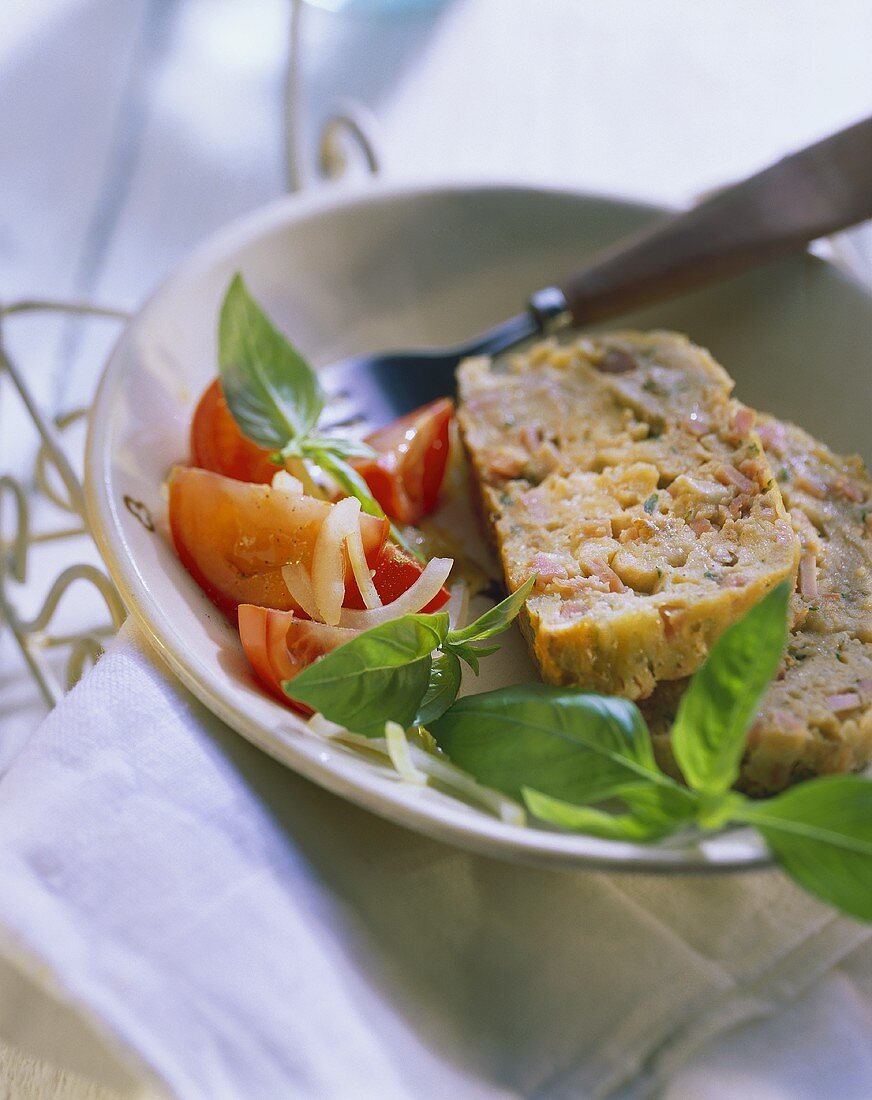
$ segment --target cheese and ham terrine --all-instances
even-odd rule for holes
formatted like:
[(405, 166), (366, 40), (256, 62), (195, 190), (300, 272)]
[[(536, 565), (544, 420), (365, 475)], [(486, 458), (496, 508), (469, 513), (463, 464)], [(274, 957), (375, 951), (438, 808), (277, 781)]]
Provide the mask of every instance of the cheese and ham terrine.
[[(800, 428), (763, 414), (757, 416), (757, 427), (802, 545), (799, 572), (792, 608), (793, 626), (781, 667), (749, 731), (739, 786), (749, 794), (772, 794), (805, 777), (859, 770), (872, 761), (872, 484), (857, 456), (840, 457)], [(661, 683), (641, 706), (648, 721), (658, 763), (673, 774), (678, 775), (668, 736), (686, 681)]]
[(544, 681), (639, 699), (650, 695), (658, 681), (685, 678), (699, 667), (717, 636), (781, 580), (796, 576), (801, 547), (785, 507), (779, 483), (754, 427), (754, 414), (731, 397), (732, 380), (707, 352), (672, 332), (609, 334), (564, 345), (548, 340), (514, 356), (469, 359), (458, 368), (459, 424), (486, 524), (499, 553), (510, 591), (535, 574), (535, 587), (519, 620)]

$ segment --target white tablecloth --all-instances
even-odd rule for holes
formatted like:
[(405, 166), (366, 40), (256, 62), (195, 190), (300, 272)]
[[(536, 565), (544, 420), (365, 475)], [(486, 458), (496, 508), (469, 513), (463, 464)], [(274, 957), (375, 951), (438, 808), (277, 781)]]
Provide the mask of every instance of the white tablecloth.
[[(794, 0), (790, 5), (731, 0), (591, 3), (581, 0), (454, 0), (430, 15), (391, 21), (340, 19), (308, 11), (302, 30), (304, 53), (302, 146), (311, 150), (311, 135), (340, 95), (356, 95), (376, 113), (385, 170), (395, 176), (524, 178), (678, 203), (872, 110), (868, 63), (872, 10), (865, 0)], [(283, 103), (289, 8), (283, 0), (15, 0), (5, 8), (0, 32), (0, 299), (33, 294), (91, 294), (133, 305), (192, 244), (221, 223), (284, 189)], [(846, 962), (788, 1010), (706, 1051), (668, 1087), (669, 1097), (867, 1095), (869, 1067), (857, 1051), (868, 1043), (872, 963), (864, 952)], [(69, 321), (17, 322), (10, 334), (46, 407), (55, 412), (88, 400), (111, 332)], [(0, 771), (12, 759), (43, 712), (7, 632), (0, 630)], [(7, 1051), (0, 1053), (0, 1083), (6, 1074), (13, 1096), (86, 1095), (70, 1077), (61, 1086), (50, 1068)], [(0, 406), (2, 466), (26, 469), (29, 446), (13, 404)], [(53, 562), (30, 585), (36, 598)]]
[[(46, 1049), (103, 1079), (116, 1080), (119, 1060), (182, 1100), (319, 1098), (367, 1100), (520, 1100), (525, 1097), (648, 1100), (701, 1050), (736, 1025), (772, 1016), (872, 940), (872, 929), (833, 913), (776, 871), (731, 878), (571, 873), (513, 866), (416, 835), (322, 791), (247, 744), (194, 700), (154, 657), (133, 623), (128, 623), (94, 671), (37, 731), (0, 786), (0, 957), (12, 962), (104, 1039), (103, 1050), (70, 1045), (69, 1033)], [(0, 988), (0, 1017), (31, 1046), (35, 1019), (43, 1042), (43, 999), (19, 995), (12, 1004)]]

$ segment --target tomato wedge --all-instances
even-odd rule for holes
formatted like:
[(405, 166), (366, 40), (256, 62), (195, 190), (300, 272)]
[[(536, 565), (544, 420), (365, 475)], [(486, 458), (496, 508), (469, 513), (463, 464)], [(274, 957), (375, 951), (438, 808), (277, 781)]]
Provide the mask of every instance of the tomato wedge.
[[(297, 495), (265, 485), (238, 481), (204, 469), (177, 467), (169, 480), (169, 517), (172, 536), (179, 558), (206, 594), (224, 612), (232, 617), (240, 603), (248, 603), (281, 610), (298, 610), (281, 576), (281, 566), (296, 561), (309, 568), (320, 527), (333, 505), (306, 495)], [(372, 569), (386, 540), (388, 521), (361, 514), (360, 524), (367, 561)], [(349, 567), (349, 594), (357, 589)]]
[[(392, 542), (385, 542), (372, 566), (374, 586), (384, 604), (390, 604), (414, 584), (423, 571), (423, 565), (404, 549)], [(451, 596), (444, 586), (437, 594), (421, 611), (428, 613), (435, 612), (445, 605)], [(364, 605), (358, 589), (346, 591), (345, 608), (362, 609)]]
[(442, 398), (418, 409), (368, 436), (366, 440), (379, 454), (375, 459), (354, 461), (354, 465), (366, 481), (371, 491), (389, 517), (400, 524), (415, 524), (435, 509), (445, 474), (449, 451), (449, 429), (453, 408), (451, 399)]
[(269, 460), (270, 452), (245, 437), (240, 431), (229, 409), (221, 388), (220, 379), (216, 378), (206, 389), (200, 399), (191, 424), (190, 443), (193, 466), (219, 473), (237, 480), (260, 483), (270, 483), (278, 467)]
[[(354, 464), (389, 517), (400, 524), (415, 524), (435, 509), (444, 478), (449, 452), (449, 427), (454, 405), (449, 399), (443, 397), (368, 435), (366, 441), (380, 454), (373, 460), (357, 460)], [(216, 378), (203, 393), (193, 417), (190, 438), (192, 465), (242, 481), (270, 483), (277, 467), (269, 460), (270, 452), (246, 438), (239, 430), (221, 390), (220, 379)]]
[(259, 681), (274, 698), (306, 715), (314, 713), (307, 705), (289, 698), (282, 689), (282, 683), (293, 679), (299, 672), (319, 658), (357, 635), (358, 631), (325, 625), (296, 617), (293, 612), (274, 610), (243, 603), (238, 609), (238, 622), (241, 641), (247, 657)]

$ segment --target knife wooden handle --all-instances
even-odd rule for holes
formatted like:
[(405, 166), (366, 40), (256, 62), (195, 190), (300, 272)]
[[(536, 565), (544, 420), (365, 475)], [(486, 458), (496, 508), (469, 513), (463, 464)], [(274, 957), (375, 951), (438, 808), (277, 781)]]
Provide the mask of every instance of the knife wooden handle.
[(601, 321), (696, 288), (799, 249), (811, 241), (872, 217), (872, 117), (791, 155), (746, 180), (718, 192), (688, 212), (673, 217), (596, 258), (593, 263), (558, 285), (575, 326)]

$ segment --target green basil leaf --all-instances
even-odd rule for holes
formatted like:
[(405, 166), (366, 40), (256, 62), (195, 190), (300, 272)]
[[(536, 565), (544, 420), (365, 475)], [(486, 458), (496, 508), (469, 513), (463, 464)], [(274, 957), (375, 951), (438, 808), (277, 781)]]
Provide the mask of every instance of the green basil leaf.
[(628, 701), (532, 683), (461, 698), (428, 729), (451, 760), (485, 785), (499, 789), (514, 798), (520, 798), (523, 787), (531, 787), (550, 796), (576, 802), (600, 801), (631, 784), (672, 783), (656, 767), (645, 722), (636, 706)]
[(717, 641), (704, 664), (694, 676), (680, 702), (671, 736), (674, 755), (690, 788), (716, 793), (727, 790), (737, 778), (749, 726), (781, 660), (787, 636), (787, 615), (790, 587), (785, 581), (771, 591), (739, 621), (728, 628)]
[(373, 496), (362, 476), (339, 455), (326, 448), (307, 448), (306, 455), (317, 465), (332, 476), (347, 493), (360, 501), (362, 511), (382, 519), (385, 514), (380, 505)]
[(872, 921), (872, 781), (859, 776), (831, 776), (804, 782), (769, 800), (747, 802), (735, 816), (756, 826), (780, 864), (805, 889), (843, 912), (863, 921)]
[(305, 440), (301, 448), (303, 458), (323, 451), (342, 459), (356, 458), (365, 459), (374, 459), (378, 457), (378, 453), (368, 444), (361, 440), (333, 435), (309, 435)]
[(306, 435), (317, 422), (324, 405), (324, 396), (314, 371), (282, 333), (278, 331), (249, 293), (241, 276), (236, 274), (230, 284), (220, 311), (218, 339), (221, 386), (232, 415), (244, 436), (263, 446), (280, 450), (293, 440)]
[[(337, 482), (347, 493), (360, 501), (362, 512), (384, 519), (385, 513), (371, 493), (367, 484), (360, 474), (340, 456), (328, 450), (320, 449), (309, 451), (308, 456)], [(420, 561), (426, 561), (422, 554), (409, 544), (395, 524), (391, 521), (390, 530), (393, 540)]]
[(505, 631), (520, 611), (535, 582), (535, 575), (529, 578), (513, 593), (461, 630), (450, 631), (445, 644), (450, 647), (461, 644), (484, 641)]
[(316, 661), (282, 686), (289, 696), (307, 704), (331, 720), (354, 732), (374, 737), (383, 736), (385, 721), (392, 720), (407, 728), (412, 725), (429, 684), (433, 650), (439, 646), (448, 631), (448, 616), (444, 613), (403, 616), (367, 630)]
[(693, 819), (695, 808), (695, 798), (691, 793), (679, 787), (650, 786), (625, 791), (623, 799), (629, 808), (629, 812), (614, 813), (553, 798), (530, 788), (523, 788), (522, 793), (525, 804), (531, 813), (539, 819), (563, 828), (609, 839), (644, 841), (656, 839), (670, 834)]
[(454, 703), (461, 684), (461, 666), (458, 657), (452, 653), (440, 651), (432, 661), (427, 690), (421, 703), (413, 724), (427, 726), (438, 718)]
[(446, 651), (452, 653), (462, 660), (469, 666), (477, 677), (480, 671), (480, 659), (491, 655), (500, 649), (500, 645), (488, 646), (473, 646), (467, 643), (452, 644), (446, 640), (443, 644)]

